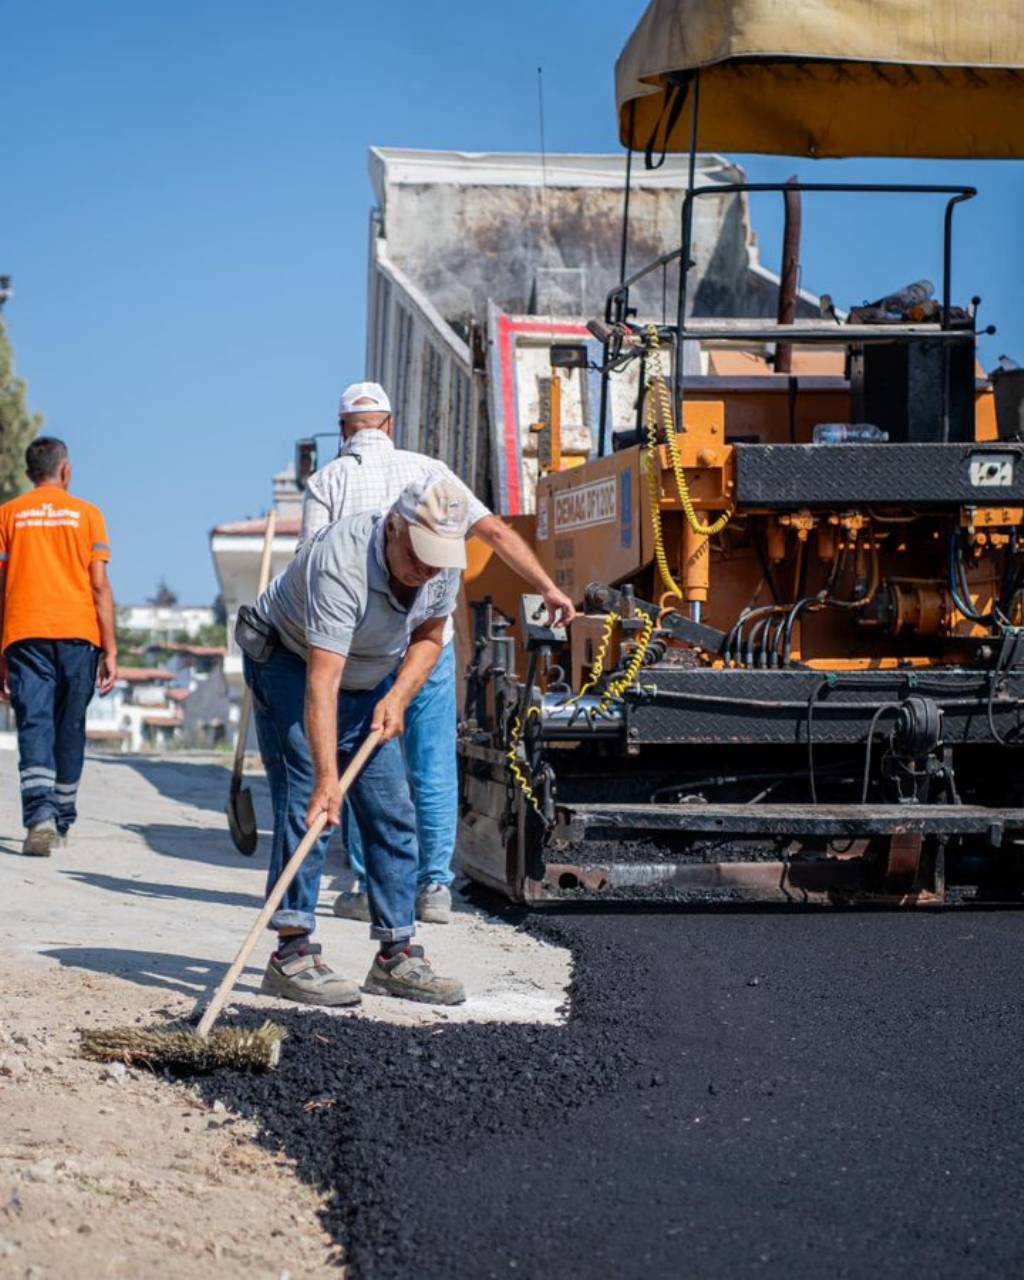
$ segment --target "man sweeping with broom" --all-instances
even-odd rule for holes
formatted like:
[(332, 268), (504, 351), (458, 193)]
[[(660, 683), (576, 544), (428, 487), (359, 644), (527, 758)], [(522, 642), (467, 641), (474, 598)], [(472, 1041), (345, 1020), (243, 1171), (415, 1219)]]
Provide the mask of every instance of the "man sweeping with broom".
[(441, 650), (444, 622), (454, 608), (465, 558), (468, 507), (464, 488), (440, 471), (409, 484), (389, 512), (351, 517), (329, 525), (308, 542), (251, 609), (240, 610), (236, 632), (253, 698), (260, 747), (274, 802), (274, 841), (266, 902), (196, 1027), (87, 1029), (82, 1036), (82, 1052), (92, 1059), (165, 1066), (176, 1070), (265, 1069), (277, 1065), (285, 1030), (271, 1023), (212, 1030), (264, 927), (276, 928), (280, 937), (264, 978), (262, 991), (309, 1004), (344, 1005), (360, 1002), (356, 983), (333, 974), (312, 941), (327, 825), (337, 825), (342, 798), (350, 796), (365, 834), (371, 936), (379, 945), (363, 990), (437, 1004), (455, 1004), (465, 999), (461, 982), (434, 974), (421, 948), (413, 946), (417, 854), (414, 812), (399, 742), (407, 706), (432, 671)]
[[(465, 490), (437, 471), (409, 485), (388, 513), (354, 516), (327, 526), (306, 544), (250, 610), (241, 610), (235, 636), (245, 656), (245, 678), (252, 690), (257, 736), (275, 808), (268, 893), (309, 826), (325, 811), (329, 827), (339, 824), (338, 774), (371, 730), (380, 730), (381, 742), (348, 794), (364, 834), (371, 937), (379, 946), (362, 990), (437, 1004), (456, 1004), (465, 998), (460, 981), (435, 975), (421, 948), (414, 947), (417, 846), (415, 815), (400, 744), (405, 710), (430, 674), (442, 650), (444, 623), (455, 607), (465, 555), (468, 520)], [(360, 1002), (358, 984), (335, 974), (324, 962), (319, 944), (311, 942), (327, 841), (325, 836), (309, 854), (270, 921), (280, 937), (263, 979), (262, 992), (310, 1004), (349, 1005)]]

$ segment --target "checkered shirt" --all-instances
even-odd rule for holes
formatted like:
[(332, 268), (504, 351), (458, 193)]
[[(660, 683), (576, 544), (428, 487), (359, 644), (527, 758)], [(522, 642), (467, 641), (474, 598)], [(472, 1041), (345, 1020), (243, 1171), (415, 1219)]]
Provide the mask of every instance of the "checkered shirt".
[(395, 448), (390, 436), (378, 429), (364, 429), (355, 433), (343, 446), (338, 457), (310, 477), (305, 492), (299, 541), (300, 546), (321, 528), (339, 518), (368, 513), (381, 513), (391, 507), (408, 484), (421, 480), (430, 473), (440, 471), (466, 491), (469, 527), (491, 513), (444, 464), (426, 455)]

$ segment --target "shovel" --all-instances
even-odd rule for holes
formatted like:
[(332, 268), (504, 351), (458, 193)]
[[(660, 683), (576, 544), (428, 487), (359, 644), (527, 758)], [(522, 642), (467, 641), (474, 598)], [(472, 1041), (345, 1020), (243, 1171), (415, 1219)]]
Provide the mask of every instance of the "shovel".
[[(258, 843), (258, 831), (251, 791), (241, 785), (245, 751), (251, 715), (252, 693), (246, 685), (242, 701), (235, 755), (226, 810), (231, 838), (238, 852), (251, 857), (256, 851)], [(260, 566), (257, 596), (262, 595), (268, 584), (276, 521), (276, 510), (272, 509), (268, 516)]]

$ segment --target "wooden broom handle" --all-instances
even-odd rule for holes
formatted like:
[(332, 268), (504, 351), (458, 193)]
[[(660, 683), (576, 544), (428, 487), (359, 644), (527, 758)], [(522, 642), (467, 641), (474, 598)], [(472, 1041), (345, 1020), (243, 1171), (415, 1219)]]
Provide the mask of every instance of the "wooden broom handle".
[[(268, 896), (266, 901), (229, 970), (217, 988), (197, 1027), (197, 1036), (206, 1038), (246, 964), (262, 932), (266, 928), (305, 859), (322, 833), (326, 824), (326, 813), (322, 812), (315, 820), (292, 855)], [(339, 801), (343, 801), (352, 784), (380, 742), (381, 732), (377, 730), (369, 734), (343, 773), (339, 786)]]

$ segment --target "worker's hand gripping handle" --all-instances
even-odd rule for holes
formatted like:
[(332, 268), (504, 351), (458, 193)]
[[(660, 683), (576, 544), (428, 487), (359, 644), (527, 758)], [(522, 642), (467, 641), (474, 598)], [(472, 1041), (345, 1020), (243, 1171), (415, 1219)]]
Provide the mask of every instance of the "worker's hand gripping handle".
[[(246, 964), (262, 932), (266, 928), (305, 859), (323, 832), (326, 822), (326, 812), (317, 817), (289, 860), (270, 892), (264, 905), (231, 966), (215, 992), (197, 1028), (198, 1037), (207, 1037), (225, 1002)], [(339, 796), (342, 801), (356, 778), (379, 743), (381, 735), (378, 730), (369, 734), (342, 775), (339, 786)]]

